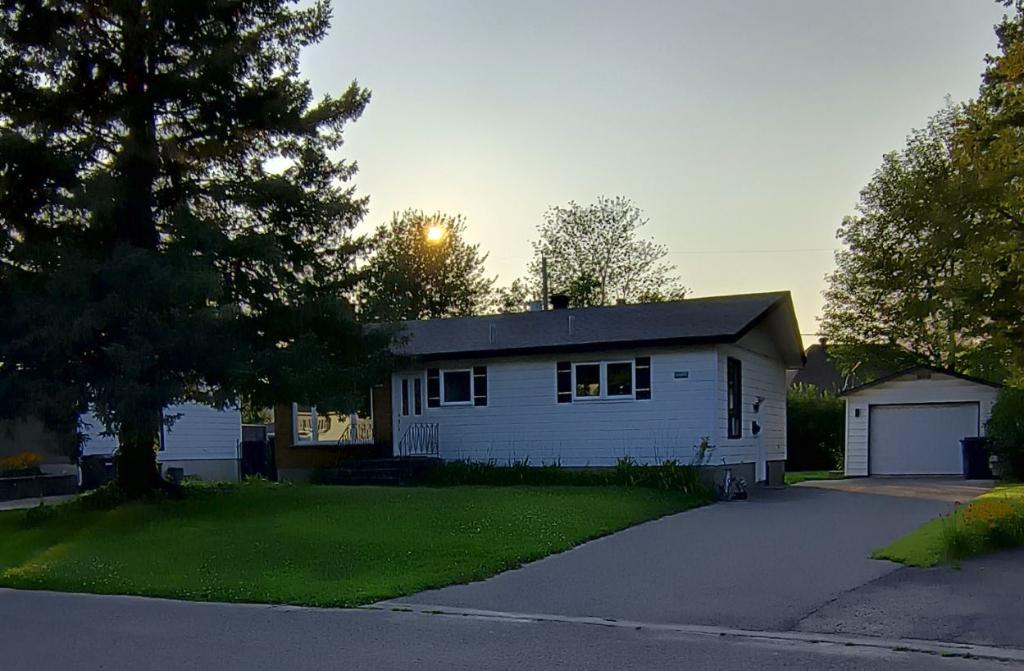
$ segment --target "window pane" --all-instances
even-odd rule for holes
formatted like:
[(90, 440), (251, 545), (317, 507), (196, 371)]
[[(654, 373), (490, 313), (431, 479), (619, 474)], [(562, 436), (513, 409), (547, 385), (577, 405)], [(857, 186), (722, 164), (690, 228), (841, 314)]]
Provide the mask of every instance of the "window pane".
[(621, 363), (609, 363), (607, 366), (607, 376), (608, 394), (611, 396), (627, 396), (632, 395), (632, 363), (628, 362)]
[(313, 440), (312, 419), (312, 407), (299, 405), (297, 407), (295, 419), (296, 425), (296, 434), (299, 441), (308, 441)]
[(343, 439), (348, 441), (351, 436), (351, 421), (349, 413), (344, 414), (334, 411), (323, 410), (317, 407), (317, 442), (336, 442)]
[(471, 401), (471, 375), (470, 371), (445, 371), (442, 373), (443, 381), (443, 401), (446, 403), (467, 403)]
[(578, 397), (595, 397), (600, 396), (600, 364), (582, 364), (575, 367), (576, 388), (575, 395)]
[(401, 381), (401, 416), (409, 416), (409, 390), (408, 379), (403, 378)]
[(414, 415), (422, 415), (422, 383), (421, 378), (418, 377), (414, 379)]

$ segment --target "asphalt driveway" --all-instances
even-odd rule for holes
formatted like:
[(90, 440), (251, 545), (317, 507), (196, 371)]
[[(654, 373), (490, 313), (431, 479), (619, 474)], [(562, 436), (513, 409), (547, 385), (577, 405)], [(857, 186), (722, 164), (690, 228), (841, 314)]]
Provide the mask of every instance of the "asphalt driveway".
[[(949, 496), (928, 495), (933, 482), (919, 482), (919, 496), (891, 495), (875, 491), (871, 482), (861, 481), (862, 492), (812, 486), (757, 491), (751, 501), (719, 504), (646, 523), (481, 582), (444, 588), (396, 600), (403, 603), (510, 612), (599, 617), (657, 623), (686, 623), (781, 631), (795, 629), (802, 620), (839, 596), (898, 570), (900, 565), (870, 559), (871, 552), (952, 507)], [(914, 489), (914, 481), (902, 481), (903, 494)]]

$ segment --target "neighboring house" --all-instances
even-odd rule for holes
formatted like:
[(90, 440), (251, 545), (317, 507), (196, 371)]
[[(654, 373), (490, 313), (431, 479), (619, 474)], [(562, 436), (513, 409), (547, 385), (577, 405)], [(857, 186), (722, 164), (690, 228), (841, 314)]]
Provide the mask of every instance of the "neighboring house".
[(898, 372), (846, 391), (846, 436), (844, 469), (847, 476), (890, 475), (962, 475), (963, 471), (960, 439), (981, 436), (1000, 387), (993, 383), (929, 366), (919, 366)]
[[(239, 480), (240, 473), (241, 413), (236, 409), (230, 408), (222, 410), (194, 403), (187, 403), (168, 407), (163, 414), (169, 418), (178, 417), (162, 431), (157, 459), (164, 469), (176, 467), (182, 468), (185, 476), (206, 480)], [(116, 436), (103, 436), (103, 428), (99, 421), (89, 413), (83, 417), (81, 457), (112, 456), (117, 447), (118, 443)]]
[(790, 372), (788, 376), (790, 385), (805, 384), (815, 386), (820, 392), (838, 393), (858, 383), (852, 376), (843, 375), (836, 367), (829, 357), (826, 338), (820, 338), (819, 342), (808, 347), (805, 353), (806, 362), (802, 368)]
[(688, 464), (705, 436), (714, 447), (711, 464), (743, 464), (738, 473), (749, 479), (781, 479), (786, 455), (786, 371), (803, 364), (802, 346), (789, 292), (777, 292), (612, 307), (569, 308), (513, 314), (404, 322), (405, 339), (397, 352), (407, 361), (373, 396), (373, 420), (363, 419), (366, 430), (344, 416), (292, 405), (278, 407), (276, 459), (282, 477), (301, 477), (303, 469), (332, 466), (363, 445), (367, 455), (423, 456), (502, 463), (559, 464), (569, 467), (611, 466), (625, 456), (646, 464), (672, 459)]
[(40, 468), (45, 474), (74, 474), (76, 470), (73, 455), (75, 451), (73, 436), (48, 428), (43, 421), (33, 418), (27, 419), (14, 419), (0, 421), (0, 458), (7, 457), (20, 453), (28, 452), (38, 455), (43, 459)]

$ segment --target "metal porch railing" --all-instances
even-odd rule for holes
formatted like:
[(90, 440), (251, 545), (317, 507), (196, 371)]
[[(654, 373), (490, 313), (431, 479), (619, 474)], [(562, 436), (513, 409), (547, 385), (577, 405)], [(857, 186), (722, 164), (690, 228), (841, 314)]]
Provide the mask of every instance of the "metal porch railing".
[(439, 457), (439, 425), (435, 423), (413, 423), (405, 431), (399, 442), (399, 456), (406, 457), (414, 456)]

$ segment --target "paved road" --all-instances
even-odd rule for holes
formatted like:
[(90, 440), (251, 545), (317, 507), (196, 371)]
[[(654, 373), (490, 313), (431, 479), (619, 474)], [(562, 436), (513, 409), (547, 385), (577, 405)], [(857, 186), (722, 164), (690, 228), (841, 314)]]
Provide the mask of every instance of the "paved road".
[(870, 552), (951, 508), (949, 501), (924, 498), (881, 496), (796, 487), (783, 490), (758, 491), (754, 500), (715, 505), (638, 526), (482, 582), (444, 588), (398, 600), (404, 602), (506, 611), (623, 618), (648, 622), (706, 624), (751, 629), (788, 630), (823, 605), (845, 593), (897, 570), (899, 565), (869, 559)]
[(1002, 662), (956, 658), (879, 647), (692, 634), (657, 628), (449, 616), (370, 610), (322, 610), (256, 606), (188, 603), (150, 599), (0, 590), (0, 668), (9, 671), (121, 670), (206, 670), (231, 671), (420, 669), (446, 671), (584, 669), (597, 671), (686, 669), (690, 671), (746, 670), (751, 669), (894, 671), (995, 671), (1010, 668)]
[(1024, 648), (1024, 550), (1014, 550), (963, 562), (959, 568), (902, 569), (840, 597), (800, 623), (800, 630), (808, 631), (968, 642)]

